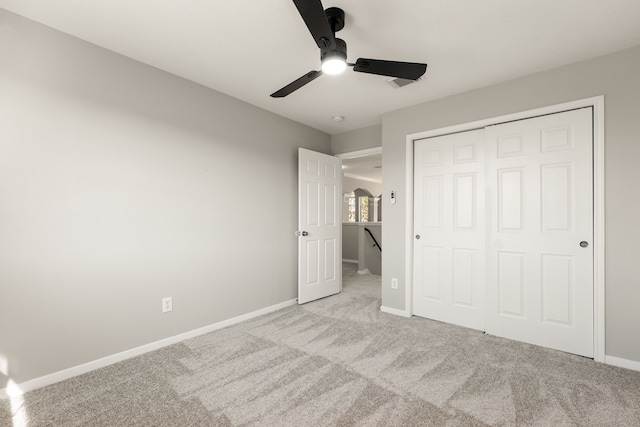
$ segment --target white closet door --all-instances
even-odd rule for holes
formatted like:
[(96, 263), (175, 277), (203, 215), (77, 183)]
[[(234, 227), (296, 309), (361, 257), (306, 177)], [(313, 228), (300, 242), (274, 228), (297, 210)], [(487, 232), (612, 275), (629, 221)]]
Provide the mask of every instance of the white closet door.
[(414, 266), (413, 311), (415, 315), (476, 329), (484, 329), (485, 266), (484, 177), (484, 130), (477, 130), (422, 140), (415, 143), (414, 166)]
[(486, 153), (488, 194), (487, 287), (487, 333), (590, 357), (593, 357), (593, 248), (592, 108), (576, 110), (493, 126), (486, 128), (487, 142)]

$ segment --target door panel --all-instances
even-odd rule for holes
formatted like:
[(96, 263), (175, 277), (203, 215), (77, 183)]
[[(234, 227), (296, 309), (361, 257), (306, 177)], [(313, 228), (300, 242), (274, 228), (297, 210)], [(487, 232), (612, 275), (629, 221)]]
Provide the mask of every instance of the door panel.
[(300, 304), (331, 295), (340, 292), (342, 279), (341, 210), (341, 160), (335, 157), (299, 148), (299, 219), (298, 229), (300, 233), (298, 254), (298, 300)]
[(487, 244), (487, 333), (561, 350), (589, 357), (593, 357), (593, 245), (581, 248), (580, 241), (593, 241), (592, 133), (591, 108), (577, 110), (487, 127), (487, 178), (490, 202), (488, 207), (489, 237)]
[(524, 222), (524, 170), (521, 168), (507, 168), (498, 170), (498, 226), (500, 231), (505, 232), (517, 232), (523, 230)]
[(557, 323), (569, 326), (573, 326), (573, 319), (571, 303), (573, 296), (573, 275), (574, 267), (573, 265), (574, 257), (563, 255), (554, 255), (542, 254), (542, 321), (545, 322)]
[(414, 240), (414, 283), (413, 310), (416, 315), (477, 329), (484, 329), (484, 272), (485, 268), (484, 253), (484, 223), (483, 130), (421, 140), (415, 143), (415, 160), (414, 171), (415, 199), (414, 232), (421, 237)]
[(455, 305), (473, 307), (473, 291), (475, 262), (474, 261), (477, 256), (476, 250), (468, 249), (453, 249), (453, 261), (452, 265), (453, 271), (453, 302)]
[(497, 280), (498, 288), (499, 314), (520, 317), (524, 317), (524, 306), (523, 302), (525, 293), (524, 286), (525, 281), (524, 277), (525, 273), (524, 268), (524, 253), (499, 251), (498, 254), (498, 276)]

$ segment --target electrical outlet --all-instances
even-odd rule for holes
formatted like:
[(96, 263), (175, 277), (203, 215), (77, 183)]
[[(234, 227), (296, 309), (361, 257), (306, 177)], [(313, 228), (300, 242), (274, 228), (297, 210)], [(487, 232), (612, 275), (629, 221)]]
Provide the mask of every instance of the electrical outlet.
[(162, 311), (163, 313), (172, 311), (172, 297), (167, 297), (162, 299)]
[(398, 279), (396, 278), (392, 278), (391, 281), (391, 288), (394, 289), (398, 289)]

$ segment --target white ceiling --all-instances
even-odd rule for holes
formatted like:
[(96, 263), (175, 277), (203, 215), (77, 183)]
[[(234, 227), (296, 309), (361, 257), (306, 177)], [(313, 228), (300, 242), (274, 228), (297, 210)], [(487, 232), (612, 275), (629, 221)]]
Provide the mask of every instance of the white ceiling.
[(369, 180), (380, 183), (382, 182), (382, 153), (360, 157), (347, 159), (342, 159), (342, 168), (344, 176), (359, 179)]
[[(274, 99), (268, 95), (311, 70), (319, 69), (319, 51), (291, 0), (0, 0), (1, 7), (98, 45), (230, 95), (270, 111), (332, 134), (380, 123), (382, 114), (390, 111), (593, 57), (640, 44), (640, 0), (326, 0), (323, 7), (338, 6), (346, 11), (346, 28), (337, 35), (347, 41), (351, 63), (359, 57), (429, 63), (428, 71), (420, 82), (398, 89), (390, 88), (383, 77), (348, 71), (338, 76), (323, 76), (286, 98)], [(338, 124), (330, 118), (342, 114), (346, 119)]]

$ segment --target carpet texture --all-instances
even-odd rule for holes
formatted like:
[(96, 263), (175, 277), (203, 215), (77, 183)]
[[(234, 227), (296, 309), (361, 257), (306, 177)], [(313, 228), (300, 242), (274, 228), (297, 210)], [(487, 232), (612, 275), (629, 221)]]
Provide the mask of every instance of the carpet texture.
[(26, 394), (21, 409), (0, 400), (0, 426), (12, 426), (12, 413), (21, 410), (29, 426), (426, 426), (538, 425), (543, 426), (640, 426), (640, 373), (597, 363), (581, 357), (486, 335), (480, 332), (415, 317), (408, 320), (380, 312), (380, 277), (357, 275), (353, 264), (345, 264), (343, 293), (301, 306), (290, 307), (216, 332), (210, 333)]

